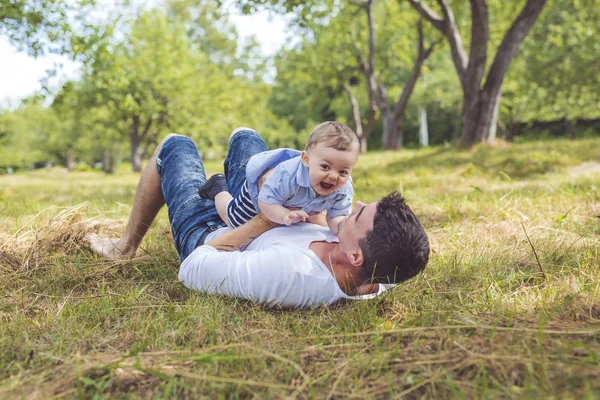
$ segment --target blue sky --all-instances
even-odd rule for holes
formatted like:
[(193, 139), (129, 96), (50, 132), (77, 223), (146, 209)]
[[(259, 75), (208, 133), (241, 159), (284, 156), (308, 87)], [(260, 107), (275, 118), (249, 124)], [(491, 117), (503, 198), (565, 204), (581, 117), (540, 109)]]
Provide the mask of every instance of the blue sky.
[[(55, 63), (63, 65), (57, 76), (51, 83), (58, 88), (65, 80), (76, 78), (78, 74), (79, 66), (64, 57), (53, 55), (46, 56), (35, 59), (22, 52), (18, 52), (5, 37), (0, 37), (0, 109), (16, 107), (21, 99), (41, 89), (40, 79), (44, 77), (47, 70), (52, 68)], [(251, 36), (255, 36), (261, 45), (263, 54), (272, 55), (281, 47), (285, 39), (285, 19), (279, 16), (270, 15), (264, 12), (248, 16), (239, 15), (232, 7), (227, 10), (231, 12), (230, 19), (236, 27), (242, 40)]]

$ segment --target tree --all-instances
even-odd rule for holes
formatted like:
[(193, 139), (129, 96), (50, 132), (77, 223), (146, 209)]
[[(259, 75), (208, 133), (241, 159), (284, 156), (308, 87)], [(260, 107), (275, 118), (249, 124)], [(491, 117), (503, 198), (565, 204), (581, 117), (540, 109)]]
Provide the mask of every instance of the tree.
[(64, 161), (64, 155), (46, 146), (46, 139), (55, 132), (59, 132), (61, 128), (60, 122), (53, 112), (42, 106), (40, 98), (32, 98), (24, 100), (17, 109), (11, 112), (7, 110), (0, 113), (0, 168), (28, 168), (38, 162), (60, 162)]
[(490, 33), (488, 6), (486, 0), (470, 0), (471, 12), (471, 36), (468, 56), (463, 46), (462, 39), (455, 18), (454, 13), (447, 0), (436, 0), (443, 15), (441, 16), (419, 0), (408, 0), (412, 7), (435, 28), (445, 36), (450, 47), (452, 60), (460, 81), (463, 95), (463, 103), (461, 115), (462, 131), (460, 142), (468, 146), (478, 142), (494, 140), (502, 84), (511, 61), (515, 55), (519, 46), (540, 14), (547, 0), (528, 0), (523, 8), (506, 33), (498, 48), (482, 87), (482, 82), (485, 74)]
[[(312, 51), (313, 55), (305, 55), (313, 63), (307, 66), (315, 72), (313, 83), (316, 90), (321, 89), (321, 103), (332, 104), (340, 92), (345, 93), (349, 103), (354, 127), (361, 141), (361, 149), (366, 150), (367, 137), (375, 122), (377, 109), (383, 121), (383, 146), (387, 149), (396, 149), (402, 146), (403, 139), (402, 134), (403, 117), (424, 63), (433, 50), (434, 44), (426, 46), (424, 30), (417, 21), (403, 19), (388, 19), (388, 23), (376, 25), (373, 20), (384, 20), (390, 15), (406, 15), (402, 7), (394, 2), (377, 2), (377, 8), (372, 0), (358, 2), (316, 1), (299, 2), (291, 1), (272, 1), (251, 0), (241, 2), (242, 11), (250, 12), (269, 6), (280, 12), (293, 12), (295, 16), (295, 27), (303, 33), (302, 50), (307, 53)], [(363, 124), (363, 114), (356, 94), (357, 78), (362, 75), (369, 98), (362, 108), (367, 110), (366, 124)], [(323, 90), (327, 95), (328, 102), (323, 97)], [(361, 17), (363, 11), (366, 16), (365, 21)], [(380, 38), (376, 46), (375, 35)], [(288, 61), (293, 65), (297, 62)]]
[(79, 40), (69, 19), (77, 19), (81, 20), (81, 16), (89, 6), (93, 6), (93, 0), (0, 0), (0, 36), (6, 36), (18, 49), (26, 51), (33, 56), (49, 52), (59, 53), (76, 52)]
[(63, 155), (66, 169), (71, 170), (76, 160), (80, 162), (94, 163), (98, 161), (102, 161), (103, 172), (114, 173), (115, 162), (124, 147), (121, 132), (125, 131), (127, 127), (120, 118), (115, 118), (115, 114), (108, 105), (94, 104), (90, 99), (90, 94), (94, 89), (84, 86), (90, 83), (84, 80), (76, 82), (67, 82), (55, 96), (50, 108), (58, 117), (61, 122), (60, 128), (46, 137), (45, 147)]
[(194, 98), (194, 84), (200, 70), (208, 76), (214, 68), (202, 53), (193, 53), (181, 25), (171, 24), (160, 10), (141, 11), (138, 18), (129, 25), (130, 31), (123, 40), (114, 44), (115, 36), (111, 30), (106, 31), (104, 42), (98, 47), (87, 67), (83, 87), (87, 94), (85, 103), (93, 107), (109, 107), (114, 123), (126, 122), (128, 126), (130, 147), (130, 157), (133, 169), (137, 172), (141, 171), (142, 158), (156, 141), (165, 128), (181, 122), (190, 112)]
[[(277, 143), (289, 143), (290, 129), (270, 113), (266, 103), (271, 91), (268, 86), (253, 79), (256, 75), (249, 65), (248, 48), (238, 49), (234, 35), (227, 23), (211, 11), (211, 4), (189, 2), (194, 9), (180, 8), (141, 10), (135, 20), (115, 22), (93, 40), (94, 45), (86, 58), (82, 80), (76, 85), (77, 102), (66, 101), (82, 111), (71, 116), (78, 121), (73, 125), (77, 131), (92, 135), (88, 142), (97, 144), (110, 159), (111, 154), (119, 150), (114, 144), (128, 141), (133, 171), (140, 171), (142, 160), (159, 138), (170, 132), (182, 132), (194, 137), (201, 148), (211, 148), (216, 151), (226, 146), (229, 133), (236, 126), (249, 124), (258, 129), (263, 129), (263, 135)], [(280, 135), (274, 135), (281, 128)], [(174, 3), (179, 7), (184, 3)]]
[(384, 149), (397, 149), (402, 146), (402, 123), (410, 98), (421, 72), (422, 66), (433, 50), (435, 43), (425, 48), (423, 29), (421, 21), (417, 23), (418, 38), (417, 43), (417, 55), (413, 67), (397, 101), (390, 103), (386, 88), (382, 82), (375, 77), (375, 36), (372, 12), (373, 0), (367, 0), (359, 6), (365, 11), (367, 17), (368, 39), (368, 45), (367, 58), (365, 59), (359, 45), (355, 42), (359, 68), (365, 77), (369, 94), (369, 99), (374, 101), (381, 114), (383, 121), (383, 143)]
[(596, 22), (600, 16), (600, 11), (596, 1), (560, 0), (551, 0), (538, 23), (524, 41), (517, 58), (511, 65), (503, 91), (502, 106), (508, 138), (513, 138), (522, 123), (547, 122), (555, 121), (558, 127), (563, 120), (563, 129), (573, 138), (575, 134), (573, 127), (579, 119), (600, 119), (599, 101), (600, 71), (595, 66), (600, 64), (600, 44), (596, 38), (600, 33)]
[(308, 35), (292, 49), (281, 51), (276, 58), (277, 77), (275, 81), (271, 106), (276, 114), (289, 118), (297, 131), (310, 130), (312, 126), (323, 120), (336, 119), (353, 126), (361, 145), (361, 151), (366, 151), (368, 138), (375, 121), (375, 106), (368, 107), (368, 114), (364, 123), (360, 105), (364, 103), (362, 93), (367, 91), (360, 81), (360, 74), (356, 63), (355, 50), (349, 28), (349, 18), (355, 18), (345, 10), (340, 10), (337, 16), (331, 19), (326, 26), (315, 24), (310, 27), (310, 36)]

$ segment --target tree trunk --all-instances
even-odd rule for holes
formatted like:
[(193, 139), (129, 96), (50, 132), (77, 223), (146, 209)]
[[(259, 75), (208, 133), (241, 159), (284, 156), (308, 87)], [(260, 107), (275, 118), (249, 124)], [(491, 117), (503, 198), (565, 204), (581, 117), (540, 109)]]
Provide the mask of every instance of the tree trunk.
[(491, 142), (495, 139), (498, 110), (500, 98), (499, 94), (491, 97), (483, 91), (480, 91), (474, 96), (476, 100), (463, 97), (462, 130), (461, 143), (466, 146), (481, 142)]
[(376, 122), (376, 117), (377, 107), (374, 99), (370, 97), (369, 102), (369, 109), (368, 116), (367, 125), (364, 129), (363, 136), (361, 139), (361, 152), (367, 152), (367, 144), (368, 138), (374, 127)]
[(398, 150), (401, 144), (401, 138), (400, 121), (398, 121), (394, 114), (388, 111), (389, 112), (381, 113), (383, 120), (383, 144), (384, 150)]
[(495, 139), (497, 135), (498, 125), (498, 120), (499, 108), (501, 96), (500, 92), (499, 92), (494, 103), (494, 107), (492, 113), (492, 121), (493, 125), (490, 129), (490, 134), (489, 132), (488, 141), (492, 143)]
[(505, 139), (509, 142), (514, 142), (514, 138), (517, 136), (518, 132), (518, 121), (512, 114), (509, 121), (507, 125), (507, 130), (506, 137)]
[(132, 168), (134, 172), (141, 172), (142, 168), (142, 154), (141, 139), (139, 131), (140, 123), (140, 115), (135, 115), (133, 119), (133, 123), (130, 140), (131, 142), (131, 160)]
[(349, 100), (351, 104), (352, 112), (354, 122), (355, 132), (359, 141), (360, 147), (360, 152), (364, 154), (367, 150), (367, 140), (369, 132), (368, 130), (364, 130), (361, 117), (359, 104), (353, 92), (349, 83), (344, 83), (344, 88), (348, 96)]
[(401, 127), (403, 117), (424, 63), (432, 52), (437, 42), (433, 42), (427, 49), (424, 44), (424, 35), (421, 21), (418, 22), (417, 28), (418, 32), (417, 55), (411, 74), (402, 91), (398, 100), (390, 108), (385, 87), (375, 78), (375, 40), (371, 8), (374, 0), (366, 0), (362, 6), (366, 12), (369, 35), (367, 61), (365, 61), (359, 46), (355, 39), (355, 47), (359, 68), (365, 77), (371, 105), (370, 121), (369, 126), (371, 126), (371, 115), (374, 123), (375, 109), (375, 104), (380, 111), (383, 122), (382, 140), (384, 149), (398, 150), (402, 145), (403, 140)]
[(65, 166), (68, 172), (72, 171), (75, 165), (74, 160), (72, 147), (69, 146), (66, 151), (65, 158)]
[(363, 135), (359, 138), (360, 152), (362, 153), (366, 153), (368, 149), (367, 138), (367, 137)]
[(109, 149), (104, 149), (103, 154), (102, 166), (103, 172), (107, 173), (108, 174), (113, 174), (114, 172), (115, 163), (114, 161), (113, 152)]
[(427, 118), (427, 113), (425, 108), (421, 107), (420, 110), (420, 127), (419, 131), (420, 135), (419, 136), (420, 140), (419, 141), (421, 146), (426, 147), (429, 145), (429, 138)]
[(141, 172), (142, 170), (142, 164), (143, 150), (140, 144), (139, 143), (135, 144), (132, 143), (132, 152), (131, 156), (132, 164), (132, 168), (134, 172)]

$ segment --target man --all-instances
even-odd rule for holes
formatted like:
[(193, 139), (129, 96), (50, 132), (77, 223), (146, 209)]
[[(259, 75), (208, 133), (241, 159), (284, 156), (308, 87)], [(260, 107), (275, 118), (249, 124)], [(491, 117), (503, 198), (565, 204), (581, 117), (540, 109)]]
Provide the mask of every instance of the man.
[[(166, 203), (175, 244), (182, 262), (179, 277), (187, 287), (196, 290), (245, 298), (273, 306), (290, 307), (313, 307), (332, 304), (344, 299), (363, 298), (365, 294), (380, 294), (385, 288), (377, 283), (397, 283), (417, 275), (427, 264), (429, 252), (428, 239), (420, 223), (400, 195), (394, 192), (377, 202), (366, 205), (356, 200), (353, 212), (340, 224), (338, 238), (322, 226), (306, 223), (278, 227), (260, 214), (236, 229), (228, 229), (218, 215), (213, 201), (199, 195), (197, 190), (207, 182), (205, 171), (194, 143), (185, 136), (170, 134), (158, 146), (141, 176), (131, 215), (123, 235), (120, 239), (89, 237), (91, 249), (102, 256), (113, 259), (133, 256), (160, 208)], [(246, 177), (246, 164), (253, 155), (267, 150), (266, 144), (254, 130), (240, 127), (232, 133), (224, 166), (229, 192), (236, 197)]]

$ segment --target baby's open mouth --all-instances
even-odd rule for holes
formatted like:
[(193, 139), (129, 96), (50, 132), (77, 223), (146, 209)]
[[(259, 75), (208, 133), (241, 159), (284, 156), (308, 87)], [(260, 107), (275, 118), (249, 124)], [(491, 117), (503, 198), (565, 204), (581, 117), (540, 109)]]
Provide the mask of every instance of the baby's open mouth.
[(320, 185), (321, 189), (325, 190), (323, 191), (328, 191), (332, 189), (335, 186), (332, 184), (321, 182)]

